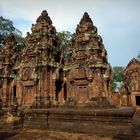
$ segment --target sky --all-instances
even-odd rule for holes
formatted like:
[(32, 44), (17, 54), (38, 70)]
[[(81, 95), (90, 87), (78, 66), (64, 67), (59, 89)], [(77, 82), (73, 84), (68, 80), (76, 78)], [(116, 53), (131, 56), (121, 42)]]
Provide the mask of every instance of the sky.
[(108, 53), (108, 59), (109, 63), (113, 66), (122, 66), (126, 67), (130, 60), (134, 57), (136, 58), (140, 50), (140, 0), (21, 0), (23, 1), (17, 0), (0, 0), (0, 16), (2, 16), (13, 21), (15, 27), (21, 31), (22, 31), (24, 37), (26, 34), (26, 32), (30, 31), (31, 25), (35, 23), (42, 10), (47, 10), (49, 15), (51, 18), (55, 27), (58, 32), (63, 31), (69, 31), (72, 33), (74, 33), (77, 25), (85, 12), (88, 12), (94, 24), (98, 29), (98, 34), (102, 36), (103, 42)]

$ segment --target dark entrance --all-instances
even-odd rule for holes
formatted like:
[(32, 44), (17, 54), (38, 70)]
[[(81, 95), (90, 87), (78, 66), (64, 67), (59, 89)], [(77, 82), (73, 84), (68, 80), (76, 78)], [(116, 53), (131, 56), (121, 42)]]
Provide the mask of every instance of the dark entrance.
[(64, 87), (64, 99), (66, 102), (67, 98), (67, 86), (65, 82)]
[(140, 106), (140, 96), (136, 96), (136, 105)]
[(59, 95), (58, 95), (62, 88), (62, 81), (60, 80), (56, 80), (55, 84), (56, 88), (56, 98), (57, 102), (58, 100)]
[(13, 95), (15, 99), (16, 96), (16, 86), (14, 84), (13, 89)]

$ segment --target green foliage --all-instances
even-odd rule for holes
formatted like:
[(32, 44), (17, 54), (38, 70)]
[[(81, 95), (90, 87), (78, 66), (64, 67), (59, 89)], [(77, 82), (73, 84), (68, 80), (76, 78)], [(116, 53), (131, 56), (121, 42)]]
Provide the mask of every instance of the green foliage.
[(0, 35), (0, 48), (2, 45), (3, 40), (4, 42), (4, 36)]
[(22, 50), (25, 46), (24, 40), (26, 40), (24, 38), (20, 36), (16, 36), (16, 40), (18, 43), (17, 42), (18, 50), (21, 51), (22, 51)]
[(113, 91), (115, 91), (117, 87), (117, 83), (123, 82), (124, 80), (124, 67), (120, 66), (115, 66), (114, 68), (113, 66), (112, 72), (112, 76), (113, 80), (112, 78), (111, 89)]
[(117, 87), (117, 84), (113, 81), (111, 84), (111, 91), (115, 91)]
[(11, 20), (3, 18), (4, 17), (0, 16), (0, 46), (2, 46), (2, 44), (6, 36), (8, 36), (8, 34), (13, 33), (15, 36), (16, 40), (18, 44), (19, 51), (21, 51), (23, 49), (24, 45), (24, 37), (23, 39), (22, 35), (21, 31), (20, 31), (13, 26), (13, 22)]
[(140, 51), (137, 57), (138, 60), (140, 60)]
[(4, 43), (3, 42), (3, 41), (8, 34), (13, 33), (16, 37), (18, 40), (18, 41), (22, 40), (22, 36), (21, 38), (22, 34), (21, 31), (20, 31), (13, 26), (13, 22), (11, 20), (3, 18), (4, 17), (0, 16), (0, 44)]
[(114, 68), (113, 66), (113, 81), (116, 82), (122, 82), (124, 79), (124, 67), (119, 66), (115, 66)]
[(7, 35), (9, 31), (10, 32), (16, 32), (14, 33), (20, 36), (22, 35), (21, 31), (20, 31), (13, 26), (13, 22), (11, 20), (3, 18), (4, 17), (0, 16), (0, 34)]
[(70, 43), (71, 37), (72, 39), (72, 34), (68, 31), (61, 31), (63, 32), (58, 32), (57, 35), (60, 41), (60, 47), (64, 52), (66, 50)]
[(14, 31), (15, 28), (13, 26), (13, 22), (7, 19), (4, 19), (1, 15), (0, 17), (0, 30), (3, 30)]

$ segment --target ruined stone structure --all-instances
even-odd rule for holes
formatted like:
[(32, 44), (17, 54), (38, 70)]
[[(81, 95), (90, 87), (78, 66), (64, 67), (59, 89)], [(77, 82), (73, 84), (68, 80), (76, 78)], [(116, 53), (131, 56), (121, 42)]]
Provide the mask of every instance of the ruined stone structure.
[[(103, 136), (111, 136), (115, 137), (122, 136), (122, 139), (131, 139), (136, 138), (140, 139), (140, 124), (139, 120), (140, 116), (133, 107), (118, 108), (114, 106), (110, 100), (110, 92), (111, 68), (107, 59), (107, 53), (102, 42), (102, 38), (98, 35), (97, 30), (92, 21), (87, 13), (84, 14), (76, 29), (76, 33), (74, 34), (67, 52), (65, 61), (63, 52), (61, 49), (59, 40), (56, 33), (57, 33), (47, 12), (45, 9), (37, 19), (35, 24), (33, 24), (31, 29), (32, 33), (27, 33), (25, 40), (25, 47), (21, 53), (18, 49), (18, 45), (12, 33), (6, 39), (0, 51), (0, 123), (1, 129), (6, 129), (9, 133), (8, 129), (19, 128), (37, 128), (45, 130), (51, 129), (71, 132), (75, 132), (97, 134)], [(131, 103), (138, 104), (140, 95), (139, 93), (140, 85), (139, 77), (140, 75), (140, 62), (134, 59), (130, 62), (125, 71), (125, 82), (121, 92), (130, 100), (125, 104)], [(11, 121), (8, 121), (9, 116)], [(9, 108), (11, 108), (10, 112), (9, 114)], [(136, 117), (133, 116), (137, 113)]]
[(68, 61), (64, 68), (65, 75), (66, 79), (65, 85), (67, 89), (65, 94), (67, 94), (67, 98), (70, 98), (74, 100), (79, 104), (87, 103), (90, 99), (91, 100), (96, 97), (105, 97), (109, 95), (109, 88), (111, 77), (111, 71), (110, 66), (107, 60), (107, 53), (104, 47), (101, 36), (99, 36), (97, 32), (97, 28), (94, 26), (92, 21), (88, 14), (89, 13), (85, 13), (82, 18), (76, 29), (76, 33), (75, 33), (68, 51)]
[(124, 82), (121, 87), (120, 89), (121, 97), (121, 104), (124, 105), (128, 106), (129, 105), (136, 106), (136, 105), (140, 106), (140, 63), (137, 59), (133, 58), (129, 63), (126, 68), (124, 74), (125, 74), (125, 78)]
[(41, 107), (50, 107), (53, 103), (54, 100), (58, 100), (56, 98), (56, 83), (61, 80), (59, 78), (59, 72), (63, 70), (60, 66), (61, 58), (61, 53), (59, 49), (59, 41), (56, 35), (56, 30), (54, 26), (53, 27), (52, 22), (46, 11), (43, 11), (36, 21), (36, 25), (32, 24), (32, 28), (31, 29), (32, 33), (31, 34), (27, 33), (27, 35), (25, 39), (25, 47), (22, 54), (22, 60), (20, 65), (19, 78), (17, 81), (17, 88), (18, 88), (16, 96), (20, 104), (24, 106)]
[(19, 51), (17, 45), (17, 43), (13, 34), (10, 34), (5, 40), (3, 46), (0, 51), (0, 93), (1, 91), (0, 96), (2, 99), (3, 105), (6, 106), (10, 106), (8, 105), (12, 104), (13, 100), (16, 96), (16, 81), (18, 69), (17, 67), (20, 63), (20, 56)]
[(23, 50), (21, 55), (18, 55), (16, 44), (16, 41), (12, 33), (6, 40), (1, 50), (1, 61), (0, 59), (1, 67), (1, 91), (2, 99), (6, 106), (11, 105), (15, 97), (16, 98), (20, 106), (25, 106), (37, 108), (44, 107), (51, 107), (57, 105), (68, 105), (66, 104), (77, 105), (75, 104), (81, 105), (87, 103), (92, 100), (98, 100), (98, 98), (105, 100), (104, 97), (108, 97), (110, 89), (109, 88), (111, 77), (111, 69), (107, 59), (107, 53), (102, 42), (102, 38), (98, 35), (97, 30), (92, 21), (87, 13), (84, 14), (77, 28), (68, 50), (66, 55), (68, 59), (63, 64), (63, 53), (60, 49), (60, 43), (58, 38), (56, 34), (56, 30), (52, 23), (52, 22), (45, 9), (41, 14), (36, 20), (36, 24), (32, 24), (31, 33), (27, 33), (25, 40), (25, 46)]

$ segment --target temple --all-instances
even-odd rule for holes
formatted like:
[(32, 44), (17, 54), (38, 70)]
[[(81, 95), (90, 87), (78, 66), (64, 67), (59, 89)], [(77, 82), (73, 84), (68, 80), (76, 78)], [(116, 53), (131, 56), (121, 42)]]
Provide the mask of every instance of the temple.
[(60, 71), (62, 71), (61, 62), (62, 58), (61, 57), (61, 52), (59, 48), (59, 41), (56, 35), (56, 30), (54, 26), (53, 27), (52, 22), (46, 11), (43, 11), (36, 21), (36, 24), (32, 24), (32, 28), (31, 29), (32, 33), (27, 33), (27, 35), (25, 39), (25, 47), (23, 50), (22, 55), (22, 59), (20, 65), (19, 73), (18, 78), (16, 82), (17, 88), (16, 97), (20, 105), (25, 106), (38, 108), (43, 107), (51, 107), (52, 104), (53, 106), (53, 100), (57, 100), (56, 93), (57, 90), (56, 83), (61, 83), (61, 80), (59, 76)]
[[(61, 48), (61, 42), (54, 26), (46, 10), (45, 9), (37, 19), (35, 24), (32, 24), (31, 33), (27, 33), (24, 44), (26, 44), (21, 52), (20, 47), (12, 33), (6, 38), (0, 50), (0, 129), (5, 131), (7, 133), (16, 128), (13, 136), (21, 132), (24, 134), (26, 129), (43, 130), (43, 132), (50, 130), (55, 130), (78, 133), (85, 133), (89, 135), (109, 136), (115, 140), (126, 139), (140, 139), (140, 113), (134, 107), (127, 107), (131, 106), (140, 105), (140, 63), (138, 60), (134, 59), (129, 63), (125, 70), (125, 80), (120, 90), (121, 95), (121, 105), (128, 106), (126, 107), (122, 107), (115, 105), (111, 98), (111, 92), (112, 70), (107, 58), (107, 52), (104, 46), (102, 39), (87, 12), (85, 13), (79, 23), (66, 51)], [(28, 135), (34, 135), (34, 133), (29, 133)], [(21, 128), (24, 128), (23, 133)]]
[(76, 103), (81, 104), (87, 103), (90, 100), (94, 99), (98, 97), (105, 97), (109, 96), (110, 89), (109, 87), (111, 79), (111, 68), (108, 62), (106, 49), (104, 47), (101, 36), (99, 36), (97, 32), (97, 28), (94, 26), (92, 21), (88, 14), (89, 13), (84, 13), (84, 14), (79, 24), (77, 25), (76, 32), (73, 37), (68, 51), (67, 52), (68, 58), (67, 62), (64, 67), (65, 79), (65, 85), (67, 88), (66, 93), (67, 91), (67, 98), (70, 98), (76, 101)]
[(16, 40), (13, 34), (10, 34), (5, 40), (2, 47), (0, 51), (0, 89), (1, 93), (0, 94), (0, 98), (2, 99), (4, 107), (5, 106), (10, 106), (12, 104), (13, 100), (16, 96), (16, 80), (18, 73), (18, 65), (19, 67), (21, 57), (19, 56), (21, 55), (18, 49)]
[(0, 68), (1, 72), (0, 83), (2, 101), (3, 101), (5, 106), (10, 106), (13, 102), (14, 98), (16, 98), (20, 106), (34, 107), (37, 108), (52, 107), (56, 105), (80, 105), (85, 104), (92, 100), (98, 100), (98, 97), (109, 97), (110, 91), (111, 72), (111, 68), (108, 62), (107, 57), (107, 52), (102, 41), (102, 37), (98, 35), (97, 30), (87, 12), (83, 16), (77, 27), (74, 35), (66, 53), (67, 57), (64, 61), (63, 52), (60, 48), (60, 44), (55, 27), (52, 25), (52, 21), (48, 15), (47, 11), (44, 10), (41, 14), (36, 20), (36, 24), (32, 24), (31, 33), (27, 33), (25, 40), (25, 46), (22, 52), (19, 54), (17, 43), (15, 39), (13, 34), (11, 34), (7, 37), (1, 50)]
[(121, 97), (121, 104), (124, 106), (140, 106), (140, 61), (136, 60), (138, 59), (133, 58), (129, 63), (126, 68), (124, 73), (125, 77), (124, 81), (120, 89)]

